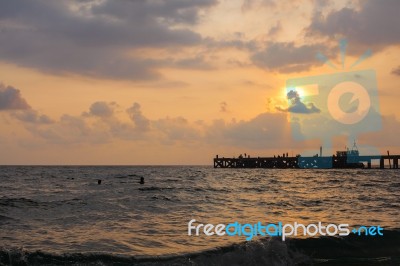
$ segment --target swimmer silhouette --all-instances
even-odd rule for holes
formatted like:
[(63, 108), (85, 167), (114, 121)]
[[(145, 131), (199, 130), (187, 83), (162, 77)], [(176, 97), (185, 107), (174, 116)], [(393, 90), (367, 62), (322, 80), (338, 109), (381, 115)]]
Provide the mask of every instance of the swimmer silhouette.
[(138, 183), (143, 184), (146, 183), (144, 181), (144, 177), (141, 177), (140, 180), (141, 181)]
[(100, 178), (98, 181), (98, 185), (100, 185), (102, 181)]

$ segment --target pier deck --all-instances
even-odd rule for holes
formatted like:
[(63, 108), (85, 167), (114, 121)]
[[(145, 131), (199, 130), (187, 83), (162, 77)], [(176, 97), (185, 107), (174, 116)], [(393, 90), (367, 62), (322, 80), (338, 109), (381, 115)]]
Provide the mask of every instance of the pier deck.
[(304, 157), (300, 156), (296, 157), (267, 157), (225, 158), (221, 158), (217, 155), (214, 159), (214, 168), (279, 168), (283, 169), (288, 168), (360, 168), (364, 167), (368, 168), (372, 168), (372, 160), (379, 160), (379, 169), (389, 169), (385, 166), (385, 162), (388, 161), (391, 169), (399, 169), (399, 163), (400, 155), (382, 155), (365, 156), (343, 157), (338, 157), (334, 156), (328, 157)]

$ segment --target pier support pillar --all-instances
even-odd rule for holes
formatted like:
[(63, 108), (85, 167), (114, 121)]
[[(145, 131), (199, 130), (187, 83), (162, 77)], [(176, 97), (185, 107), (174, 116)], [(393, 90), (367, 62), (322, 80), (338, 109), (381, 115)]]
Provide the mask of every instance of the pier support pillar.
[(384, 158), (381, 158), (380, 161), (380, 169), (384, 169)]

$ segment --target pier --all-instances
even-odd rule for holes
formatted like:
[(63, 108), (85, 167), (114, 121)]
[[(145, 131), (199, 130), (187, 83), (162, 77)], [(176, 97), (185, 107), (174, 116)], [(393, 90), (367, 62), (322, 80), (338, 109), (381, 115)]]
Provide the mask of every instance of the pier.
[[(371, 169), (373, 160), (379, 160), (379, 169), (399, 169), (399, 163), (400, 155), (380, 155), (364, 156), (354, 155), (356, 156), (348, 155), (344, 155), (339, 153), (334, 156), (325, 157), (321, 156), (305, 157), (300, 156), (292, 157), (287, 156), (271, 157), (264, 157), (228, 158), (216, 156), (214, 159), (214, 168), (276, 168), (280, 169), (297, 168), (366, 168)], [(384, 167), (388, 165), (390, 167)]]

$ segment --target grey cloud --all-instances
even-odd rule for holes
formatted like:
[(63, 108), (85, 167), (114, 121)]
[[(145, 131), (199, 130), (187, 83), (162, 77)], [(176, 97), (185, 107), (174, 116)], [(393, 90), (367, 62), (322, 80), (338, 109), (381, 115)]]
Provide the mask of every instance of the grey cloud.
[[(91, 5), (82, 6), (77, 10), (73, 10), (74, 1), (41, 1), (15, 0), (2, 6), (3, 10), (0, 14), (0, 18), (9, 19), (16, 24), (29, 26), (35, 34), (39, 33), (49, 35), (56, 40), (65, 40), (85, 46), (103, 47), (108, 46), (129, 47), (162, 47), (166, 45), (177, 45), (192, 44), (201, 40), (199, 35), (187, 29), (172, 29), (168, 26), (174, 26), (174, 20), (186, 9), (193, 9), (197, 12), (192, 14), (191, 19), (196, 19), (201, 8), (213, 5), (216, 1), (201, 0), (195, 1), (128, 1), (124, 0), (114, 1), (107, 0), (103, 1), (89, 1)], [(172, 20), (169, 24), (164, 20)]]
[[(142, 21), (147, 18), (148, 14), (160, 18), (164, 19), (165, 23), (175, 24), (176, 23), (192, 24), (197, 23), (200, 17), (199, 12), (199, 8), (206, 8), (217, 4), (217, 0), (194, 0), (190, 1), (184, 0), (163, 0), (159, 1), (108, 1), (101, 5), (95, 6), (93, 9), (93, 13), (98, 14), (103, 14), (115, 17), (122, 17), (134, 22)], [(144, 10), (149, 14), (143, 13)]]
[(379, 147), (394, 147), (399, 148), (400, 144), (398, 140), (398, 136), (400, 135), (400, 122), (395, 115), (382, 115), (382, 130), (376, 132), (366, 133), (361, 136), (360, 140), (366, 143), (370, 143)]
[(0, 83), (0, 111), (3, 110), (8, 110), (29, 109), (31, 108), (26, 101), (21, 95), (20, 91), (17, 89), (11, 86), (5, 86), (4, 84)]
[(167, 144), (172, 144), (177, 141), (201, 141), (201, 135), (185, 118), (181, 117), (171, 118), (167, 117), (167, 118), (160, 119), (152, 122), (155, 129), (162, 133), (161, 138), (162, 143)]
[(293, 43), (281, 43), (270, 43), (262, 50), (256, 52), (250, 57), (254, 64), (260, 67), (287, 73), (292, 72), (296, 72), (305, 71), (309, 69), (313, 66), (319, 65), (323, 64), (320, 61), (316, 60), (316, 56), (317, 52), (326, 50), (326, 47), (320, 44), (307, 45), (297, 46)]
[(88, 113), (85, 113), (82, 115), (87, 116), (91, 116), (89, 115), (100, 117), (109, 117), (113, 116), (114, 112), (114, 107), (115, 109), (116, 103), (114, 102), (109, 103), (105, 102), (99, 101), (97, 102), (96, 102), (91, 105)]
[(189, 86), (190, 84), (185, 82), (173, 80), (161, 80), (159, 81), (150, 83), (152, 84), (146, 83), (141, 83), (140, 86), (146, 88), (153, 88), (155, 87), (160, 89), (179, 88), (183, 88)]
[(143, 140), (150, 129), (150, 123), (152, 122), (143, 116), (140, 109), (140, 105), (136, 103), (130, 108), (127, 111), (134, 123), (129, 123), (119, 120), (114, 114), (114, 108), (118, 105), (115, 103), (108, 103), (99, 101), (92, 104), (89, 109), (89, 112), (85, 112), (80, 116), (63, 115), (59, 120), (51, 124), (26, 124), (26, 129), (34, 135), (39, 137), (51, 143), (60, 145), (71, 144), (79, 144), (83, 143), (90, 144), (95, 144), (108, 143), (116, 139), (126, 140), (130, 141)]
[[(346, 7), (339, 10), (332, 10), (335, 6), (330, 2), (319, 3), (320, 1), (314, 2), (314, 13), (310, 25), (303, 31), (306, 35), (306, 39), (320, 40), (320, 43), (315, 43), (300, 45), (296, 45), (296, 42), (270, 42), (263, 48), (253, 42), (248, 42), (238, 39), (229, 42), (227, 41), (220, 42), (220, 45), (224, 45), (228, 47), (235, 47), (238, 49), (247, 49), (251, 55), (250, 59), (258, 67), (285, 73), (289, 73), (305, 71), (315, 66), (322, 65), (321, 61), (316, 60), (316, 53), (321, 52), (331, 59), (337, 57), (337, 47), (330, 49), (333, 43), (337, 43), (337, 37), (346, 37), (349, 41), (348, 52), (353, 55), (360, 55), (367, 49), (372, 47), (378, 49), (386, 46), (399, 44), (400, 38), (399, 17), (396, 12), (400, 7), (400, 2), (393, 0), (382, 1), (384, 2), (369, 0), (367, 1), (359, 1), (360, 9), (350, 8), (351, 4), (345, 4)], [(247, 9), (262, 5), (274, 5), (272, 1), (250, 0), (245, 0), (243, 3), (243, 8)], [(269, 34), (273, 36), (281, 29), (279, 21), (276, 25), (271, 28)], [(288, 5), (284, 3), (281, 5)]]
[(274, 0), (243, 0), (242, 6), (241, 8), (242, 12), (245, 12), (252, 9), (256, 7), (264, 6), (268, 7), (272, 7), (276, 6), (276, 4)]
[(315, 103), (308, 103), (306, 104), (302, 102), (300, 97), (296, 90), (292, 90), (287, 93), (287, 99), (288, 99), (290, 103), (288, 108), (286, 109), (280, 107), (276, 107), (277, 110), (284, 112), (300, 113), (305, 114), (319, 113), (322, 111), (313, 104)]
[[(294, 128), (287, 122), (287, 113), (262, 113), (253, 118), (247, 120), (226, 122), (222, 120), (216, 120), (210, 125), (200, 121), (193, 123), (182, 117), (155, 119), (149, 119), (143, 114), (139, 103), (135, 103), (126, 111), (133, 122), (125, 122), (117, 118), (114, 114), (110, 114), (106, 120), (101, 116), (78, 116), (64, 115), (57, 121), (47, 123), (45, 118), (41, 119), (39, 113), (31, 112), (32, 118), (27, 119), (35, 122), (24, 124), (28, 131), (47, 142), (60, 145), (79, 144), (89, 145), (94, 144), (108, 143), (117, 140), (149, 142), (156, 142), (166, 145), (176, 145), (193, 143), (197, 146), (206, 145), (246, 148), (255, 150), (266, 149), (282, 149), (303, 148), (308, 144), (293, 140), (292, 131), (299, 131), (298, 135), (305, 136), (311, 132), (318, 134), (317, 139), (321, 136), (329, 136), (334, 132), (349, 133), (346, 127), (322, 116), (310, 116), (305, 123)], [(399, 134), (399, 121), (392, 115), (391, 117), (383, 117), (385, 135), (389, 134), (387, 138), (381, 138), (378, 131), (379, 138), (382, 142), (376, 141), (376, 145), (387, 145), (395, 143)], [(297, 99), (297, 93), (292, 92), (287, 96), (291, 99)], [(373, 140), (375, 135), (368, 135), (368, 140)], [(31, 110), (24, 110), (20, 112), (27, 112)], [(101, 110), (100, 115), (105, 113)], [(95, 102), (92, 106), (96, 106)]]
[(207, 39), (206, 43), (205, 43), (209, 49), (225, 49), (228, 47), (237, 48), (235, 49), (253, 51), (259, 49), (260, 43), (255, 40), (242, 40), (242, 37), (235, 34), (236, 35), (231, 38), (223, 40)]
[[(15, 0), (0, 3), (0, 24), (3, 25), (0, 36), (0, 59), (20, 65), (58, 74), (71, 73), (108, 78), (137, 80), (156, 79), (160, 77), (156, 70), (160, 66), (169, 62), (161, 58), (156, 60), (145, 59), (140, 55), (132, 51), (136, 48), (162, 48), (170, 46), (176, 47), (198, 45), (203, 40), (200, 35), (188, 29), (185, 25), (197, 23), (200, 18), (199, 10), (215, 5), (216, 0), (207, 0), (185, 1), (181, 0), (167, 1), (65, 1), (39, 1)], [(174, 27), (179, 24), (180, 28)]]
[[(155, 120), (151, 120), (147, 118), (142, 114), (140, 103), (134, 103), (131, 107), (127, 109), (127, 113), (133, 122), (124, 122), (117, 118), (109, 109), (115, 103), (96, 102), (90, 106), (90, 113), (84, 113), (80, 116), (63, 115), (59, 120), (53, 123), (32, 124), (30, 123), (25, 125), (26, 129), (35, 136), (42, 138), (51, 143), (63, 145), (83, 143), (92, 144), (107, 143), (116, 139), (131, 141), (135, 141), (139, 140), (146, 141), (157, 141), (166, 144), (172, 144), (178, 141), (189, 140), (198, 141), (201, 139), (197, 129), (190, 124), (184, 117), (170, 118), (166, 118)], [(94, 117), (95, 120), (89, 119)]]
[(145, 117), (142, 113), (140, 104), (135, 102), (131, 107), (126, 110), (131, 119), (135, 124), (135, 126), (138, 130), (143, 131), (145, 131), (149, 130), (150, 126), (150, 120)]
[[(386, 46), (399, 44), (400, 40), (400, 16), (397, 14), (400, 9), (400, 2), (396, 0), (390, 0), (380, 1), (368, 0), (359, 2), (360, 6), (359, 10), (346, 7), (336, 11), (330, 11), (327, 15), (323, 15), (319, 12), (315, 13), (309, 26), (306, 30), (308, 35), (320, 35), (324, 37), (328, 37), (343, 36), (348, 38), (351, 44), (355, 44), (369, 47), (382, 48)], [(350, 49), (356, 45), (350, 45)]]
[(31, 107), (27, 102), (22, 96), (20, 90), (17, 89), (11, 86), (6, 86), (0, 82), (0, 110), (9, 111), (9, 114), (20, 121), (27, 123), (36, 124), (49, 124), (55, 122), (51, 118), (46, 115), (41, 114), (37, 111), (31, 108)]
[(169, 117), (151, 120), (143, 114), (139, 103), (135, 103), (126, 111), (133, 122), (125, 122), (121, 120), (107, 109), (114, 104), (102, 102), (94, 102), (90, 108), (90, 112), (80, 116), (63, 115), (58, 121), (51, 121), (44, 116), (41, 116), (35, 112), (30, 113), (31, 118), (19, 116), (15, 118), (33, 121), (35, 123), (25, 123), (25, 128), (35, 136), (41, 138), (47, 142), (59, 145), (80, 144), (84, 143), (89, 145), (94, 144), (108, 143), (114, 140), (139, 141), (145, 141), (158, 142), (164, 145), (173, 145), (181, 143), (198, 143), (195, 145), (203, 145), (207, 143), (240, 147), (258, 148), (277, 147), (288, 143), (286, 137), (291, 137), (285, 114), (262, 114), (252, 119), (245, 121), (227, 123), (215, 121), (211, 126), (201, 122), (192, 123), (183, 117)]
[(67, 115), (63, 115), (60, 120), (55, 123), (47, 125), (28, 125), (26, 128), (35, 136), (42, 138), (50, 143), (63, 145), (68, 144), (76, 144), (80, 143), (91, 144), (105, 143), (111, 140), (109, 132), (104, 130), (100, 127), (94, 127), (89, 125), (84, 118)]
[(400, 76), (400, 66), (396, 67), (398, 68), (393, 69), (391, 73), (394, 75)]
[(193, 69), (210, 70), (213, 68), (205, 59), (204, 56), (199, 55), (191, 58), (187, 58), (175, 61), (174, 66), (181, 68), (189, 69)]
[(297, 102), (297, 103), (290, 106), (287, 110), (288, 112), (297, 113), (310, 114), (315, 113), (319, 113), (322, 111), (313, 104), (315, 103), (309, 103), (305, 104), (301, 102)]
[(278, 21), (275, 26), (271, 27), (269, 31), (268, 32), (268, 36), (273, 37), (275, 36), (282, 31), (282, 26), (280, 21)]
[(116, 79), (145, 80), (160, 79), (160, 75), (156, 70), (156, 66), (164, 64), (164, 60), (159, 60), (141, 59), (134, 56), (125, 54), (125, 49), (121, 49), (110, 47), (88, 47), (82, 46), (78, 43), (74, 43), (67, 39), (61, 40), (54, 39), (46, 41), (48, 34), (34, 33), (20, 34), (17, 32), (11, 32), (0, 35), (0, 40), (3, 44), (0, 48), (0, 58), (9, 62), (28, 67), (35, 68), (47, 73), (62, 75), (73, 73), (86, 76)]
[(227, 106), (228, 106), (226, 102), (224, 101), (220, 103), (220, 112), (224, 113), (228, 112)]
[(252, 8), (253, 4), (254, 4), (254, 0), (244, 0), (242, 4), (242, 8), (241, 6), (242, 12), (245, 12)]
[(37, 124), (50, 124), (55, 122), (51, 119), (51, 118), (46, 115), (41, 114), (37, 111), (32, 109), (27, 109), (29, 110), (20, 111), (13, 113), (12, 112), (12, 116), (23, 122)]
[(216, 120), (212, 125), (207, 128), (207, 133), (206, 137), (207, 141), (214, 143), (217, 145), (225, 145), (237, 147), (242, 147), (254, 149), (277, 148), (284, 148), (293, 146), (291, 139), (289, 123), (288, 125), (285, 114), (281, 113), (263, 113), (251, 119), (244, 121), (227, 123), (222, 120)]
[(227, 60), (227, 64), (235, 66), (241, 68), (245, 67), (252, 66), (252, 63), (248, 62), (241, 61), (233, 58), (231, 58)]
[(10, 116), (15, 118), (22, 122), (34, 124), (49, 124), (55, 122), (51, 118), (46, 115), (41, 114), (37, 111), (31, 108), (30, 106), (22, 96), (19, 90), (11, 86), (6, 86), (0, 83), (0, 110), (9, 111)]

